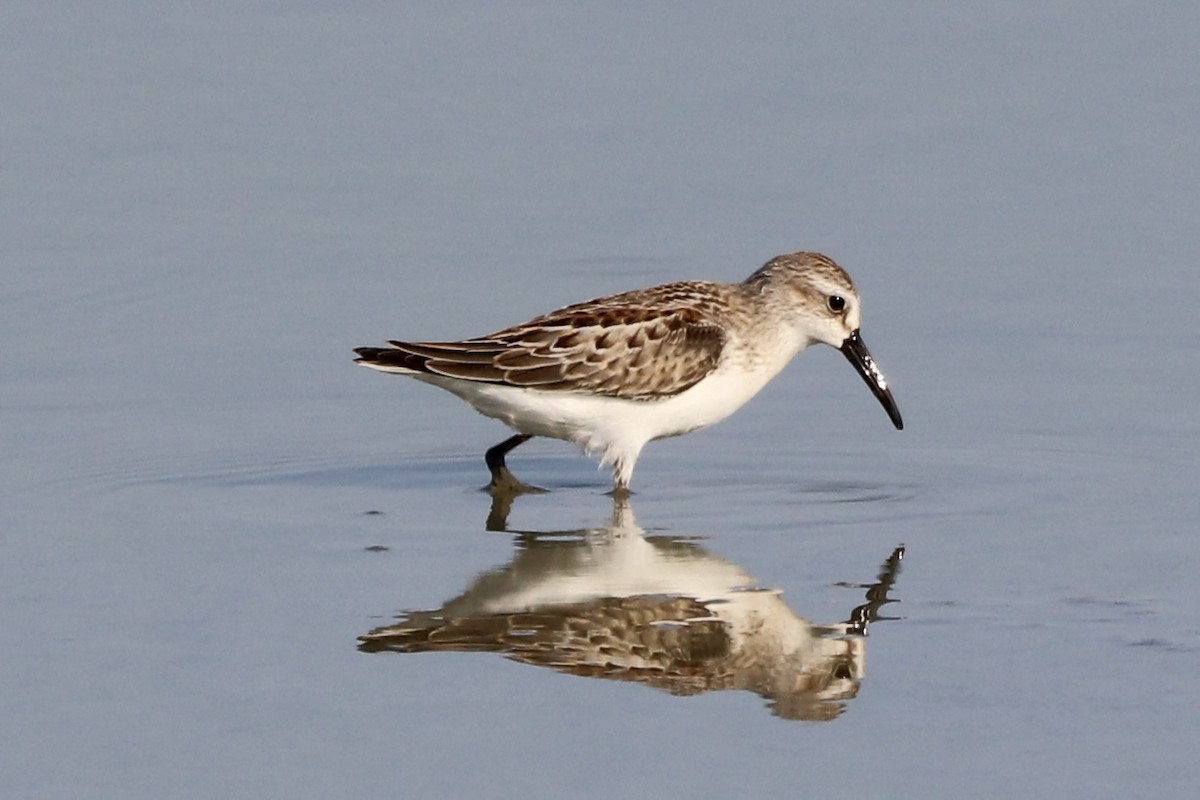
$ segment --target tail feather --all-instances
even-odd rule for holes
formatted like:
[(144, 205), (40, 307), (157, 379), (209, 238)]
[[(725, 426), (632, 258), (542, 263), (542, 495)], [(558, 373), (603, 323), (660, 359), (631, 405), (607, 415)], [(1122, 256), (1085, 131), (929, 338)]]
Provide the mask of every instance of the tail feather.
[(353, 350), (358, 355), (354, 362), (365, 366), (386, 371), (430, 372), (426, 365), (428, 358), (407, 352), (394, 348), (360, 347)]

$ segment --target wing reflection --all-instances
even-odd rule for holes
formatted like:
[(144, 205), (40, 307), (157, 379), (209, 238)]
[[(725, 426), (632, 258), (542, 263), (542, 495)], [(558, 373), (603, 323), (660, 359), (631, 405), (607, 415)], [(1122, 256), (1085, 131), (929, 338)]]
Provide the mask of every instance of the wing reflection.
[(511, 659), (576, 675), (637, 682), (681, 696), (728, 689), (750, 690), (766, 699), (773, 713), (786, 719), (827, 720), (837, 717), (858, 691), (864, 673), (866, 629), (888, 602), (905, 551), (901, 545), (889, 556), (874, 584), (858, 586), (867, 590), (867, 602), (852, 610), (847, 621), (819, 627), (790, 610), (777, 590), (763, 589), (743, 568), (711, 554), (694, 542), (671, 536), (648, 536), (637, 526), (628, 503), (617, 502), (610, 526), (579, 531), (515, 533), (517, 550), (510, 563), (481, 574), (463, 593), (436, 610), (407, 612), (395, 623), (360, 636), (359, 649), (365, 652), (481, 651), (501, 653)]

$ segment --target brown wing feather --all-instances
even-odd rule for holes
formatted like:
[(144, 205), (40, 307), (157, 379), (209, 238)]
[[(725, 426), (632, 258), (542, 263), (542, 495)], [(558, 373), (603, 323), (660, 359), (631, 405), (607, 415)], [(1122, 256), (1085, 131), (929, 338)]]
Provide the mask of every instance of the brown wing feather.
[(671, 284), (570, 306), (484, 337), (460, 342), (390, 342), (392, 349), (360, 348), (360, 361), (393, 365), (456, 378), (559, 391), (580, 391), (632, 399), (650, 399), (677, 394), (698, 383), (717, 366), (725, 343), (724, 330), (710, 322), (716, 298), (697, 290), (697, 284)]

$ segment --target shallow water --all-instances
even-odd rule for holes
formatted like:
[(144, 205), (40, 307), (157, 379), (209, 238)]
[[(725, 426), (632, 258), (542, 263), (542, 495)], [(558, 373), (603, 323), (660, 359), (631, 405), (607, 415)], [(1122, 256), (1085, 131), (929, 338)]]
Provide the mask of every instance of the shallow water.
[[(1025, 4), (980, 13), (776, 8), (677, 11), (602, 7), (461, 12), (269, 6), (147, 13), (122, 4), (62, 21), (41, 5), (15, 6), (3, 28), (7, 230), (3, 240), (0, 608), (4, 609), (0, 773), (11, 797), (722, 796), (852, 790), (875, 797), (1188, 795), (1195, 788), (1200, 660), (1197, 376), (1188, 302), (1197, 292), (1200, 111), (1185, 101), (1199, 67), (1190, 6), (1149, 13)], [(608, 477), (563, 443), (534, 440), (509, 459), (519, 477), (552, 490), (493, 510), (480, 455), (507, 432), (432, 388), (352, 367), (350, 348), (399, 336), (437, 338), (481, 334), (570, 301), (691, 276), (737, 281), (777, 252), (824, 249), (854, 275), (865, 297), (864, 336), (886, 372), (907, 424), (898, 434), (853, 371), (832, 349), (809, 350), (736, 416), (710, 430), (646, 447), (629, 509), (613, 508)], [(883, 565), (903, 545), (898, 573)]]

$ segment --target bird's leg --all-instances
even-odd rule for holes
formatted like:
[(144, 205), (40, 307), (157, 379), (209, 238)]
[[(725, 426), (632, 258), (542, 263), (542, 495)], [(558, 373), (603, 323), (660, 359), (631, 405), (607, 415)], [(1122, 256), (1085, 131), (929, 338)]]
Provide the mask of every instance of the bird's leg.
[(485, 461), (491, 473), (491, 480), (488, 489), (494, 494), (514, 495), (524, 493), (539, 493), (545, 490), (522, 483), (508, 469), (505, 462), (505, 457), (511, 450), (532, 438), (530, 434), (516, 434), (487, 450), (485, 456)]
[(627, 501), (632, 494), (629, 488), (633, 470), (633, 463), (637, 457), (636, 451), (630, 459), (622, 459), (614, 466), (613, 473), (614, 488), (607, 494), (617, 501)]
[(485, 462), (494, 475), (500, 470), (506, 470), (505, 457), (509, 452), (533, 437), (528, 434), (516, 434), (487, 450), (485, 454)]

